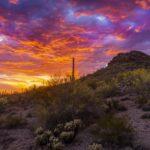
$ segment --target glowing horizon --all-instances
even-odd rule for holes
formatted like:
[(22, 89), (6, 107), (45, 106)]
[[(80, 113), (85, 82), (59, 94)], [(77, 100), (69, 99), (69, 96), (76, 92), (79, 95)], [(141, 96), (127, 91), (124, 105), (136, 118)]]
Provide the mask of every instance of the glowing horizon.
[(117, 54), (121, 52), (127, 52), (133, 50), (140, 50), (150, 55), (150, 0), (128, 0), (124, 1), (116, 0), (110, 0), (109, 2), (105, 0), (46, 0), (6, 0), (4, 1), (0, 1), (0, 90), (17, 90), (23, 87), (28, 87), (34, 84), (38, 85), (49, 77), (58, 75), (64, 76), (70, 74), (71, 68), (71, 58), (76, 57), (76, 69), (79, 76), (93, 72), (102, 67), (106, 66), (110, 59)]

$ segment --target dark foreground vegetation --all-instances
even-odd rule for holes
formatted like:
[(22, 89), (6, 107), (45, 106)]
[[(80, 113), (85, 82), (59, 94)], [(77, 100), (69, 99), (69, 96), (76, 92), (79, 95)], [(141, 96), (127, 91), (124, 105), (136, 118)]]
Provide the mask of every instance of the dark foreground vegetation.
[[(136, 143), (136, 132), (128, 116), (124, 116), (128, 110), (128, 106), (124, 105), (124, 102), (131, 100), (130, 101), (135, 104), (136, 108), (145, 112), (140, 119), (146, 120), (148, 125), (150, 117), (150, 56), (139, 52), (134, 51), (126, 54), (120, 54), (113, 59), (109, 64), (107, 68), (102, 69), (93, 74), (87, 76), (73, 82), (64, 81), (62, 79), (51, 82), (47, 87), (32, 88), (24, 93), (22, 94), (16, 94), (9, 96), (3, 96), (0, 100), (0, 130), (14, 130), (20, 128), (27, 128), (31, 131), (33, 142), (29, 149), (45, 149), (60, 150), (65, 149), (77, 139), (79, 134), (91, 126), (90, 132), (93, 137), (93, 139), (85, 149), (90, 150), (95, 150), (110, 149), (115, 150), (122, 149), (141, 150), (145, 148), (141, 143)], [(20, 114), (16, 113), (8, 113), (8, 108), (12, 108), (21, 107)], [(11, 143), (10, 146), (5, 148), (6, 149), (11, 149)], [(25, 109), (24, 113), (22, 113), (22, 109)], [(4, 149), (2, 145), (0, 148)], [(0, 140), (1, 143), (4, 140)]]

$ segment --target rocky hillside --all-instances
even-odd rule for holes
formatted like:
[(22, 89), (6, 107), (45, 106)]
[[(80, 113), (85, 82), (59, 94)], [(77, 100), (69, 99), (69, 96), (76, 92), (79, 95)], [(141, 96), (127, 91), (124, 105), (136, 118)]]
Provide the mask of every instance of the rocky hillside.
[(143, 68), (150, 69), (150, 56), (142, 52), (138, 51), (130, 51), (132, 52), (125, 53), (121, 53), (116, 56), (109, 62), (107, 67), (99, 70), (95, 72), (95, 73), (88, 76), (89, 77), (95, 77), (100, 79), (101, 80), (106, 79), (106, 80), (117, 74), (121, 72), (127, 71), (131, 71), (137, 69)]
[(149, 68), (150, 66), (150, 56), (143, 53), (139, 51), (132, 51), (128, 53), (121, 53), (117, 55), (117, 56), (112, 59), (108, 65), (108, 67), (112, 67), (114, 65), (130, 65), (127, 67), (132, 67), (130, 68), (134, 67), (131, 65), (135, 64), (135, 66), (140, 67)]
[(150, 56), (138, 51), (132, 51), (132, 52), (120, 54), (113, 58), (108, 65), (108, 67), (102, 69), (92, 74), (73, 82), (67, 82), (55, 81), (47, 87), (32, 88), (22, 94), (6, 95), (0, 98), (0, 150), (149, 150), (150, 148), (150, 67)]

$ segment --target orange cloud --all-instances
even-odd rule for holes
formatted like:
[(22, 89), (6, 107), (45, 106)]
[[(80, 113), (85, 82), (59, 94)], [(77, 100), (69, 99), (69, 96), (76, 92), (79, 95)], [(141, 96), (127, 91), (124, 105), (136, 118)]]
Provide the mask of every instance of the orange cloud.
[(116, 35), (116, 39), (119, 41), (124, 41), (125, 39), (125, 37), (123, 35), (119, 34), (120, 35)]
[(150, 9), (150, 0), (135, 0), (135, 3), (144, 9)]
[(104, 53), (109, 56), (114, 56), (124, 51), (120, 50), (108, 50)]

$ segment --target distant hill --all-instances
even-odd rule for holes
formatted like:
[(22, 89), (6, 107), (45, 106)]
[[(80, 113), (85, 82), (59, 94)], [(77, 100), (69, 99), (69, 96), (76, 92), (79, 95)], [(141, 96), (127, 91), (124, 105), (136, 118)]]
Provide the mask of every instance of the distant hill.
[(146, 67), (150, 67), (150, 56), (142, 52), (138, 51), (132, 51), (128, 53), (121, 53), (117, 55), (117, 56), (112, 59), (108, 65), (110, 67), (112, 67), (114, 65), (120, 65), (125, 64), (129, 65), (130, 68), (130, 64), (136, 64), (136, 66), (141, 67), (139, 66)]
[(97, 71), (93, 74), (88, 75), (88, 76), (83, 78), (83, 81), (86, 78), (92, 78), (96, 77), (97, 79), (106, 80), (112, 77), (113, 77), (119, 73), (126, 71), (131, 71), (137, 69), (143, 68), (144, 69), (150, 69), (150, 56), (142, 52), (138, 51), (130, 51), (132, 52), (124, 53), (120, 53), (116, 56), (109, 62), (107, 67), (105, 68), (103, 68)]

